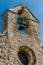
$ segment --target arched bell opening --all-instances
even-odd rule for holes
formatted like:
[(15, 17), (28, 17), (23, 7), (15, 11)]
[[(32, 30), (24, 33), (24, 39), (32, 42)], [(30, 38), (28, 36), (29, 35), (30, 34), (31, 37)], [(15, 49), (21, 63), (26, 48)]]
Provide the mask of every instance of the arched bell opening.
[(21, 6), (23, 7), (19, 10), (18, 11), (18, 15), (16, 16), (17, 18), (17, 24), (18, 32), (26, 34), (27, 32), (28, 34), (29, 29), (30, 25), (29, 27), (30, 22), (29, 17), (30, 19), (30, 16), (28, 12), (25, 7)]

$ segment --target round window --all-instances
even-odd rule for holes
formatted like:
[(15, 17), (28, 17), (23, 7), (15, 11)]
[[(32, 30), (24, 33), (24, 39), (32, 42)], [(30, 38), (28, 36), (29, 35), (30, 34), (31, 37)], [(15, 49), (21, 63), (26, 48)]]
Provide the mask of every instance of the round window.
[(36, 57), (33, 51), (33, 50), (26, 46), (23, 46), (19, 48), (18, 57), (20, 61), (23, 65), (35, 65), (36, 61)]

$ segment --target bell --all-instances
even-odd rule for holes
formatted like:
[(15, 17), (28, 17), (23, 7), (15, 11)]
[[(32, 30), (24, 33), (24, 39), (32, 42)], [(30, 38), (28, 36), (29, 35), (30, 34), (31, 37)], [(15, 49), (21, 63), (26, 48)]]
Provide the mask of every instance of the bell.
[(22, 24), (19, 28), (19, 30), (25, 30), (24, 24), (23, 26)]

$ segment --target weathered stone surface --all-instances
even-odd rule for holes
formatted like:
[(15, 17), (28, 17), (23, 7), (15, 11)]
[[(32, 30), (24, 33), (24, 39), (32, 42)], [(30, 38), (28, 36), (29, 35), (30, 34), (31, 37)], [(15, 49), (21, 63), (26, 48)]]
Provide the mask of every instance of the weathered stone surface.
[[(7, 28), (6, 28), (6, 32), (2, 34), (0, 34), (0, 65), (23, 65), (19, 59), (18, 57), (18, 53), (19, 51), (23, 51), (23, 50), (26, 51), (28, 53), (28, 55), (32, 56), (30, 58), (31, 60), (30, 60), (30, 64), (27, 65), (43, 65), (43, 47), (42, 48), (40, 44), (41, 44), (41, 39), (40, 39), (39, 23), (35, 22), (33, 20), (30, 20), (29, 24), (30, 24), (31, 28), (30, 28), (31, 32), (29, 31), (29, 28), (27, 29), (30, 33), (22, 34), (18, 32), (18, 29), (16, 28), (16, 24), (17, 24), (17, 18), (16, 18), (16, 15), (9, 11), (7, 11)], [(21, 5), (16, 7), (12, 9), (10, 9), (12, 11), (17, 13), (19, 9), (21, 9)], [(30, 12), (28, 12), (30, 17), (30, 18), (34, 19), (36, 22), (37, 20), (32, 16)], [(23, 49), (22, 48), (20, 49), (20, 47), (23, 47), (24, 49)], [(5, 31), (3, 28), (3, 31)], [(33, 55), (35, 55), (35, 57)], [(3, 25), (4, 26), (4, 24)], [(31, 51), (33, 51), (31, 52)], [(26, 9), (27, 10), (27, 9)], [(4, 16), (3, 16), (4, 17)], [(4, 18), (5, 19), (5, 18)], [(4, 23), (4, 22), (3, 22)], [(5, 27), (6, 27), (6, 26)], [(34, 59), (33, 59), (34, 58)]]

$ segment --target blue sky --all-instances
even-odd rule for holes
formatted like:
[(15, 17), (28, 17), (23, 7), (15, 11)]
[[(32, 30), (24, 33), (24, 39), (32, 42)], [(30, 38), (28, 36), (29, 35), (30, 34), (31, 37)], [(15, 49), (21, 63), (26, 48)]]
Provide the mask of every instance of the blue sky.
[(3, 12), (7, 9), (12, 8), (12, 7), (17, 5), (21, 3), (25, 4), (31, 11), (39, 20), (40, 22), (40, 30), (42, 43), (43, 45), (43, 0), (0, 0), (0, 33), (2, 29), (2, 19), (1, 14), (3, 14)]

